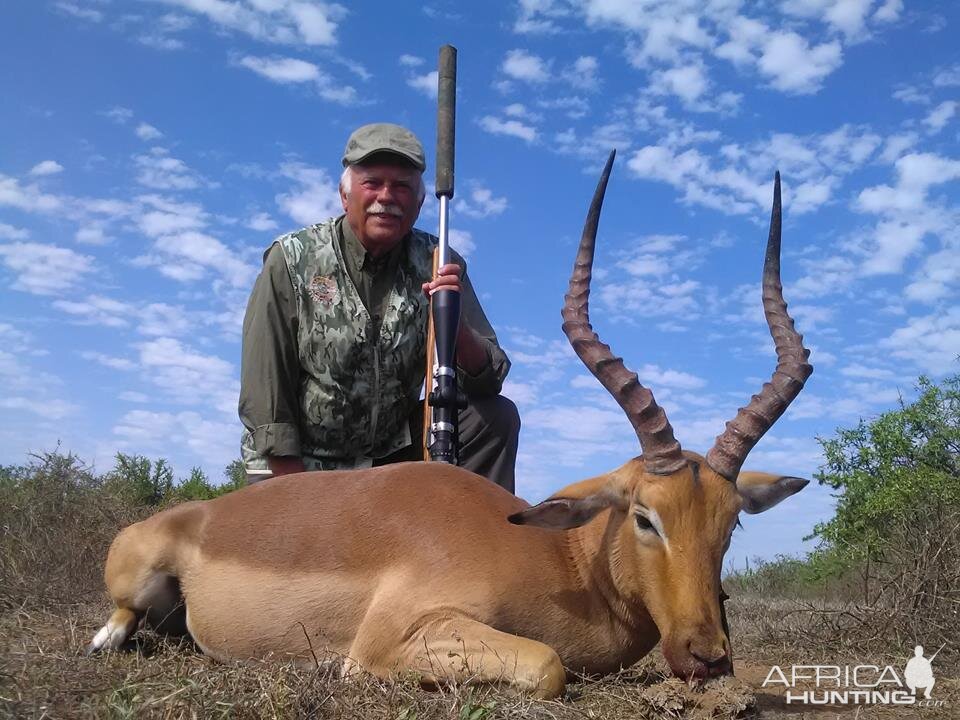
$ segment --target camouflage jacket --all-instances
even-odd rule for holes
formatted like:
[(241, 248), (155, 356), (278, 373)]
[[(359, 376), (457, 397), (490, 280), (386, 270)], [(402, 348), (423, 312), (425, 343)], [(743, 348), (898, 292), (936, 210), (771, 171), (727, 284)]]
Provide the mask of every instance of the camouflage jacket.
[[(378, 335), (373, 337), (375, 323), (345, 267), (335, 219), (280, 237), (273, 245), (281, 250), (290, 282), (275, 283), (284, 291), (292, 290), (292, 298), (280, 298), (276, 305), (288, 308), (289, 317), (276, 317), (270, 322), (291, 327), (288, 353), (297, 356), (285, 365), (298, 365), (296, 375), (281, 368), (269, 382), (297, 384), (297, 406), (289, 418), (263, 418), (243, 405), (258, 402), (249, 387), (263, 386), (264, 373), (249, 376), (244, 367), (241, 394), (241, 416), (247, 428), (241, 445), (248, 474), (268, 472), (264, 452), (302, 455), (311, 470), (361, 466), (410, 444), (408, 417), (416, 405), (423, 379), (426, 323), (429, 303), (420, 286), (431, 276), (432, 253), (437, 238), (415, 229), (405, 240), (393, 283), (383, 304)], [(467, 378), (480, 393), (497, 392), (510, 365), (479, 306), (468, 279), (464, 278), (464, 316), (489, 341), (491, 362), (486, 378)], [(252, 295), (244, 329), (244, 364), (257, 349), (257, 338), (248, 337), (247, 324), (258, 310)], [(282, 437), (294, 427), (295, 441)]]

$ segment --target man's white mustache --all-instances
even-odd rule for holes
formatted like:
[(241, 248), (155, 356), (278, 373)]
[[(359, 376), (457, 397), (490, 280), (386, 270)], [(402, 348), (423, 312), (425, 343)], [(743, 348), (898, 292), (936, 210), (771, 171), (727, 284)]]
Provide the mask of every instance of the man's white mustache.
[(391, 204), (387, 206), (376, 201), (366, 209), (367, 214), (387, 214), (399, 217), (403, 217), (403, 211), (399, 206)]

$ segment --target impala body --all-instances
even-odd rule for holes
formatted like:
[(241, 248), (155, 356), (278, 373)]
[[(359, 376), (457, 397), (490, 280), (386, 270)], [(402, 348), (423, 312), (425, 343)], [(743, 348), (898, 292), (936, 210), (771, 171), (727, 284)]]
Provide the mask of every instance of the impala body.
[(586, 307), (599, 211), (613, 159), (611, 154), (590, 210), (564, 309), (564, 330), (581, 359), (622, 406), (637, 433), (643, 453), (612, 472), (573, 484), (534, 507), (466, 470), (438, 463), (407, 463), (360, 471), (297, 474), (272, 479), (210, 501), (183, 504), (127, 528), (114, 539), (104, 574), (117, 609), (91, 642), (90, 651), (121, 647), (143, 618), (163, 628), (185, 605), (185, 626), (202, 650), (223, 661), (270, 657), (307, 663), (335, 663), (347, 673), (362, 669), (385, 678), (415, 671), (427, 685), (454, 679), (503, 683), (547, 698), (561, 693), (569, 673), (604, 674), (632, 664), (661, 640), (664, 655), (676, 675), (692, 679), (731, 671), (731, 651), (722, 616), (720, 577), (723, 558), (740, 511), (761, 512), (807, 485), (804, 479), (739, 471), (747, 453), (800, 390), (810, 371), (807, 353), (787, 314), (779, 284), (780, 204), (778, 177), (764, 275), (764, 305), (780, 359), (772, 380), (726, 428), (706, 457), (680, 450), (665, 415), (652, 396), (592, 332)]

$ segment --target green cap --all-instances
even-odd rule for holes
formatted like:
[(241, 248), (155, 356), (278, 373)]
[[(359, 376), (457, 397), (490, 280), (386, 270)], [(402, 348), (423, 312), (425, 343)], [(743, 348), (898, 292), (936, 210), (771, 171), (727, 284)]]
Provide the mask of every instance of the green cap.
[(398, 125), (386, 123), (376, 123), (363, 126), (354, 131), (348, 139), (342, 160), (344, 167), (356, 164), (377, 153), (390, 153), (401, 156), (422, 172), (426, 169), (424, 152), (421, 143), (412, 132)]

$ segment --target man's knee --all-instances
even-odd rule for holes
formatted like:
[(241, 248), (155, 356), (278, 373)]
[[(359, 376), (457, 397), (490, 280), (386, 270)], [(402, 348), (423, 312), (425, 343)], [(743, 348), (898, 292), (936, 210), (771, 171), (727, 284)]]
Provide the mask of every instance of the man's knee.
[(521, 423), (519, 412), (513, 401), (502, 395), (497, 395), (478, 399), (472, 401), (488, 427), (490, 431), (506, 440), (518, 436), (520, 431)]

